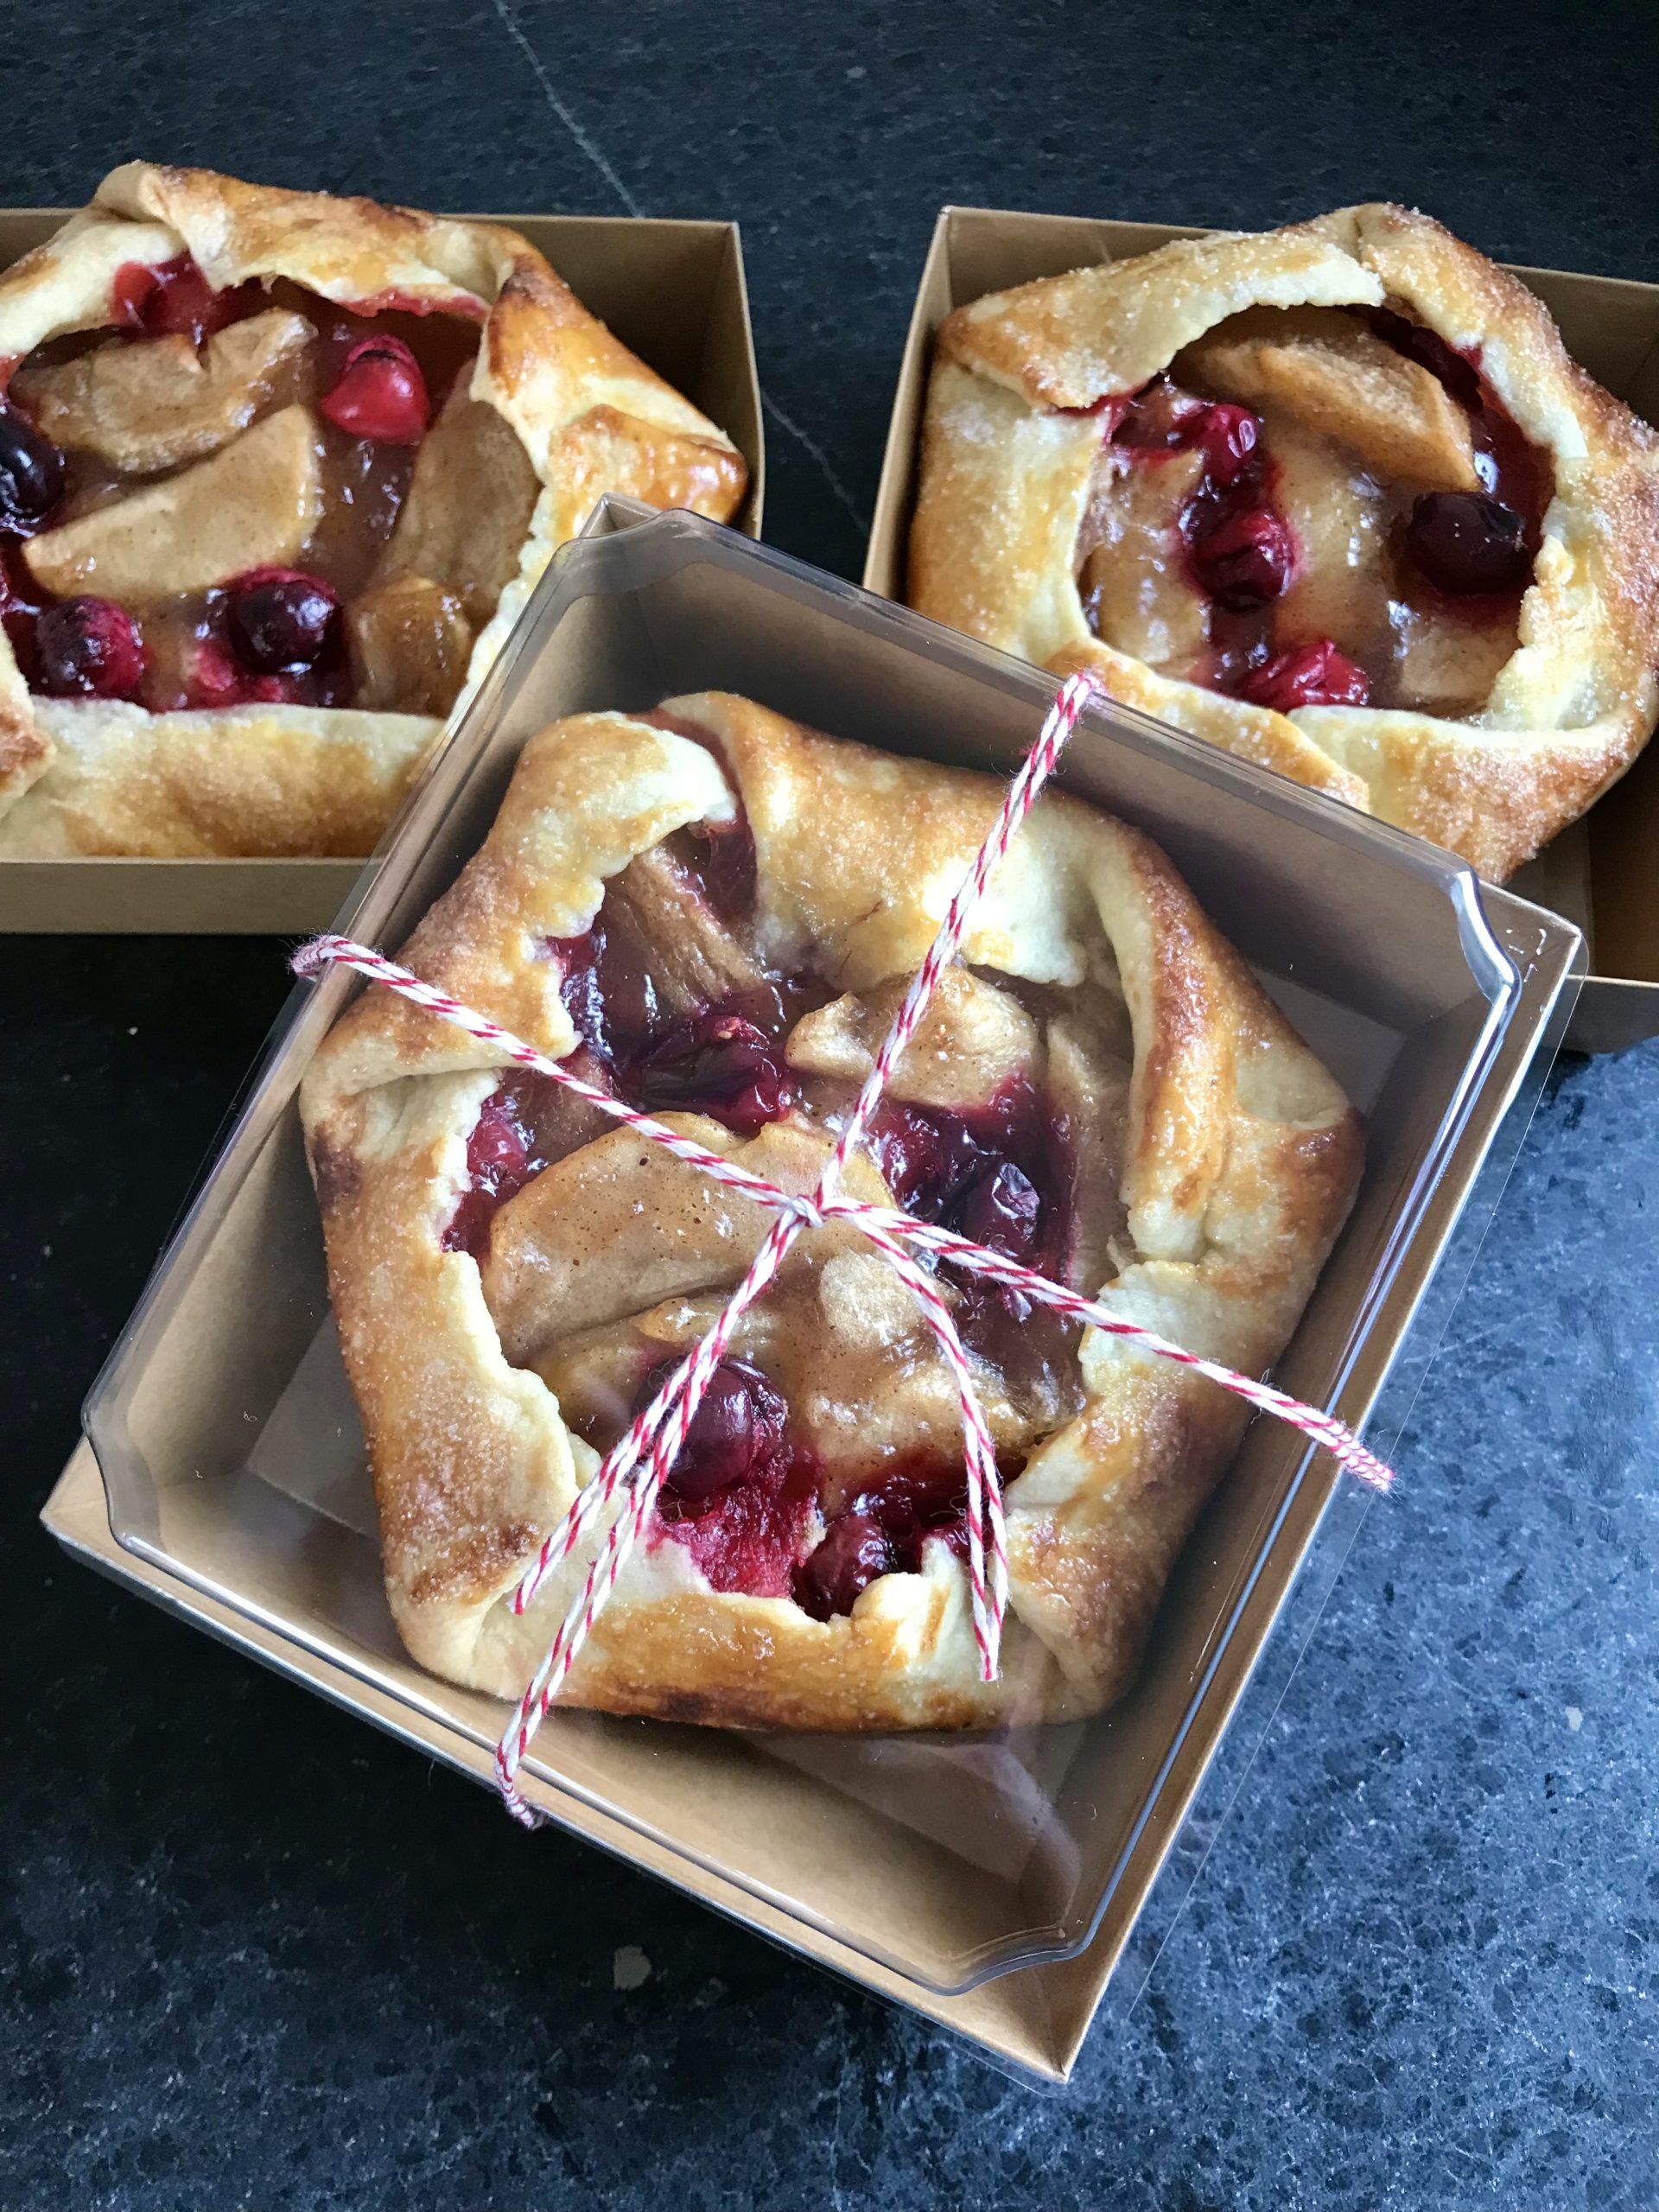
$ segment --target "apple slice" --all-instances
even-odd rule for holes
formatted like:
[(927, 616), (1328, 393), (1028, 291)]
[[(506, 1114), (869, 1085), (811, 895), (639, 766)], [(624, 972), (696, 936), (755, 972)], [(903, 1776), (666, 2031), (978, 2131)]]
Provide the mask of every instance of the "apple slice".
[(1179, 372), (1213, 397), (1243, 404), (1268, 416), (1269, 454), (1275, 414), (1340, 442), (1380, 477), (1421, 486), (1471, 490), (1479, 489), (1468, 417), (1431, 372), (1387, 344), (1357, 318), (1339, 310), (1255, 308), (1217, 326), (1179, 356)]
[(200, 352), (185, 334), (112, 344), (55, 365), (19, 374), (16, 393), (41, 429), (63, 448), (90, 454), (122, 474), (146, 476), (201, 460), (219, 450), (279, 398), (299, 399), (307, 346), (315, 334), (304, 316), (273, 308), (219, 331)]
[(308, 409), (296, 404), (269, 417), (208, 459), (29, 541), (24, 556), (35, 578), (59, 597), (93, 593), (130, 607), (144, 607), (212, 588), (254, 569), (295, 565), (322, 511), (322, 483), (316, 427)]

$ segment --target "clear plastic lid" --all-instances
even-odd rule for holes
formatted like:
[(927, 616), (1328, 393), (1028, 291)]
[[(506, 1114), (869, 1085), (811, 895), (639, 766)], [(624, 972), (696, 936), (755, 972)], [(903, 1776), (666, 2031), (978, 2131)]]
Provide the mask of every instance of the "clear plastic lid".
[[(712, 1878), (763, 1908), (766, 1923), (817, 1932), (918, 1991), (959, 1992), (1008, 1968), (1070, 1957), (1098, 1936), (1104, 1972), (1125, 1940), (1338, 1485), (1332, 1464), (1292, 1429), (1258, 1420), (1175, 1566), (1137, 1686), (1110, 1713), (1084, 1724), (949, 1736), (765, 1737), (555, 1711), (524, 1774), (528, 1796), (577, 1831), (632, 1834), (642, 1861), (699, 1894)], [(1092, 709), (1071, 742), (1061, 781), (1151, 833), (1367, 1116), (1367, 1167), (1354, 1211), (1274, 1378), (1299, 1396), (1362, 1426), (1521, 1078), (1571, 993), (1580, 941), (1567, 924), (1476, 882), (1451, 856), (1125, 709)], [(326, 1659), (364, 1687), (363, 1710), (394, 1728), (401, 1711), (474, 1756), (504, 1726), (505, 1708), (424, 1674), (403, 1652), (385, 1605), (364, 1446), (330, 1323), (321, 1227), (303, 1159), (295, 1091), (319, 1039), (359, 985), (340, 969), (290, 1000), (230, 1139), (89, 1399), (86, 1414), (118, 1543), (262, 1626), (296, 1676)], [(447, 748), (424, 775), (340, 921), (350, 934), (394, 948), (482, 840), (523, 742), (555, 716), (715, 687), (745, 693), (823, 729), (904, 752), (1006, 772), (1025, 754), (1054, 689), (1041, 673), (688, 515), (649, 519), (612, 502), (592, 534), (559, 556)]]

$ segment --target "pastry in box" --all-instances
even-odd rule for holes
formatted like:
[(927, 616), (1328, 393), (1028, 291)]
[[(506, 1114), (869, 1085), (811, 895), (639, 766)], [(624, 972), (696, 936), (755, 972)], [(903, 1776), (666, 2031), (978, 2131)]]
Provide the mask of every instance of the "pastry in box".
[(942, 326), (928, 393), (906, 595), (920, 610), (1056, 670), (1090, 669), (1119, 699), (1459, 852), (1491, 880), (1503, 880), (1589, 805), (1635, 759), (1659, 714), (1659, 443), (1651, 429), (1572, 363), (1543, 305), (1520, 283), (1423, 214), (1376, 204), (1265, 234), (1200, 237), (970, 301)]
[(609, 334), (525, 239), (507, 228), (353, 199), (257, 187), (211, 173), (132, 163), (111, 173), (87, 209), (0, 277), (0, 858), (360, 855), (371, 849), (458, 701), (486, 669), (546, 563), (608, 489), (728, 519), (744, 497), (747, 467), (726, 435)]
[[(564, 1702), (684, 1720), (810, 1730), (954, 1728), (1091, 1713), (1128, 1687), (1173, 1559), (1239, 1441), (1248, 1409), (1214, 1383), (976, 1278), (944, 1274), (1006, 1484), (1010, 1611), (1000, 1676), (981, 1679), (966, 1560), (967, 1483), (956, 1384), (915, 1298), (853, 1224), (832, 1220), (800, 1236), (767, 1295), (745, 1316), (615, 1592), (564, 1686)], [(768, 1234), (771, 1215), (431, 1011), (372, 990), (337, 1025), (308, 1071), (301, 1101), (327, 1243), (331, 1294), (374, 1471), (390, 1604), (413, 1656), (458, 1683), (516, 1698), (582, 1583), (585, 1549), (516, 1610), (520, 1578), (666, 1373), (707, 1334)], [(810, 1193), (1002, 794), (994, 779), (830, 739), (742, 697), (708, 692), (639, 714), (584, 713), (553, 723), (526, 745), (488, 838), (416, 930), (404, 957), (422, 980), (788, 1192)], [(1077, 799), (1043, 797), (999, 868), (846, 1176), (847, 1195), (949, 1225), (1209, 1358), (1255, 1375), (1284, 1350), (1352, 1198), (1362, 1165), (1358, 1116), (1148, 838)]]

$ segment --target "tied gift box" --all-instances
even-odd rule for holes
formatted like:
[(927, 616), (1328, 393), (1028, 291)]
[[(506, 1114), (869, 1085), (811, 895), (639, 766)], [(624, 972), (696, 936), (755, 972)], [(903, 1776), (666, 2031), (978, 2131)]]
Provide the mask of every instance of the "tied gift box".
[[(783, 1738), (552, 1710), (518, 1778), (534, 1808), (758, 1929), (963, 2034), (1001, 2064), (1063, 2081), (1319, 1532), (1351, 1529), (1336, 1466), (1291, 1427), (1258, 1421), (1177, 1563), (1135, 1689), (1100, 1719), (954, 1737)], [(342, 969), (294, 995), (226, 1146), (87, 1403), (87, 1436), (47, 1509), (48, 1525), (73, 1552), (458, 1769), (487, 1781), (506, 1707), (426, 1675), (403, 1650), (386, 1607), (364, 1447), (329, 1314), (321, 1236), (301, 1143), (296, 1087), (324, 1033), (360, 986)], [(1509, 1111), (1569, 1005), (1582, 946), (1571, 925), (1474, 878), (1451, 856), (1119, 708), (1085, 713), (1058, 780), (1150, 833), (1367, 1117), (1367, 1160), (1356, 1207), (1273, 1380), (1356, 1428), (1365, 1421)], [(1053, 695), (1053, 679), (710, 524), (611, 501), (550, 569), (497, 664), (338, 921), (340, 934), (393, 950), (481, 842), (524, 742), (558, 715), (719, 688), (882, 748), (1007, 774), (1024, 757)]]

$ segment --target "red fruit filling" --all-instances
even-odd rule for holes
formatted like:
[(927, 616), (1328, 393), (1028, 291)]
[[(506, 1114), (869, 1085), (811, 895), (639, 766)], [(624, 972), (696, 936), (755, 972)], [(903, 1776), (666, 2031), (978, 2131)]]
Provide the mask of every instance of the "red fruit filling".
[[(930, 1454), (866, 1478), (830, 1478), (812, 1446), (791, 1436), (788, 1402), (778, 1382), (748, 1359), (723, 1360), (661, 1491), (652, 1541), (682, 1543), (715, 1590), (793, 1599), (820, 1620), (849, 1611), (862, 1588), (884, 1573), (916, 1571), (930, 1536), (965, 1548), (965, 1476), (959, 1459)], [(623, 896), (581, 938), (550, 943), (565, 1006), (581, 1040), (571, 1062), (587, 1077), (646, 1107), (709, 1112), (746, 1135), (797, 1105), (832, 1129), (842, 1096), (802, 1086), (787, 1068), (783, 1044), (801, 1010), (830, 996), (808, 977), (767, 983), (676, 1016), (664, 1013), (631, 898)], [(965, 1113), (885, 1101), (873, 1122), (870, 1148), (901, 1203), (1024, 1263), (1056, 1271), (1068, 1246), (1071, 1157), (1067, 1133), (1027, 1081)], [(467, 1182), (442, 1239), (445, 1249), (485, 1256), (496, 1211), (545, 1166), (593, 1135), (592, 1123), (573, 1135), (567, 1093), (516, 1075), (485, 1100), (467, 1143)], [(963, 1270), (946, 1269), (959, 1329), (971, 1354), (995, 1369), (1001, 1388), (1027, 1409), (1076, 1405), (1076, 1327)], [(619, 1405), (580, 1432), (601, 1450), (624, 1415)], [(642, 1377), (633, 1400), (636, 1412), (653, 1396), (669, 1367), (658, 1363)], [(813, 1546), (823, 1498), (834, 1497), (834, 1517)]]
[(778, 1046), (760, 1027), (737, 1011), (711, 1008), (678, 1020), (641, 1058), (635, 1071), (639, 1100), (648, 1109), (705, 1113), (746, 1137), (783, 1116), (797, 1096)]
[(1139, 455), (1160, 455), (1196, 448), (1203, 449), (1210, 486), (1223, 489), (1231, 486), (1250, 465), (1261, 439), (1261, 419), (1246, 409), (1229, 403), (1207, 402), (1179, 391), (1165, 378), (1158, 378), (1112, 415), (1109, 434), (1116, 445)]
[[(468, 1181), (441, 1241), (445, 1250), (463, 1250), (480, 1259), (488, 1249), (490, 1225), (497, 1211), (564, 1149), (568, 1113), (565, 1094), (546, 1081), (529, 1074), (513, 1074), (484, 1101), (468, 1139), (467, 1160)], [(570, 1065), (589, 1080), (603, 1084), (603, 1071), (588, 1056), (573, 1056)]]
[(897, 1562), (892, 1541), (875, 1513), (849, 1510), (831, 1524), (824, 1537), (793, 1576), (793, 1592), (798, 1604), (815, 1619), (823, 1620), (849, 1612), (857, 1598), (870, 1583), (894, 1570)]
[(408, 344), (391, 335), (364, 339), (348, 352), (340, 380), (319, 402), (320, 412), (350, 436), (401, 445), (418, 444), (431, 416), (429, 396), (418, 362)]
[(263, 289), (256, 283), (217, 291), (192, 257), (186, 253), (168, 263), (153, 267), (133, 261), (118, 268), (111, 288), (114, 321), (144, 337), (185, 334), (196, 342), (256, 311), (264, 304)]
[(1296, 556), (1292, 536), (1282, 518), (1266, 507), (1251, 507), (1227, 512), (1192, 543), (1192, 556), (1196, 572), (1211, 597), (1229, 612), (1243, 612), (1266, 606), (1284, 594), (1291, 579)]
[(823, 1539), (793, 1574), (792, 1592), (803, 1610), (819, 1621), (848, 1613), (864, 1589), (884, 1573), (919, 1571), (924, 1544), (931, 1537), (940, 1537), (962, 1556), (967, 1550), (965, 1478), (961, 1465), (920, 1462), (886, 1474), (880, 1485), (858, 1494), (827, 1529)]
[(1284, 652), (1251, 671), (1238, 686), (1239, 696), (1248, 702), (1287, 714), (1300, 707), (1325, 704), (1363, 706), (1368, 703), (1371, 690), (1366, 673), (1325, 639)]
[(65, 457), (59, 448), (14, 408), (0, 406), (0, 529), (24, 537), (39, 529), (63, 493), (66, 474)]
[(1028, 1262), (1038, 1245), (1042, 1201), (1035, 1185), (1014, 1162), (1005, 1160), (976, 1177), (964, 1195), (961, 1209), (963, 1234), (976, 1243), (1023, 1263)]
[[(740, 803), (734, 820), (726, 823), (709, 822), (690, 826), (673, 841), (677, 855), (700, 885), (714, 912), (727, 925), (741, 922), (753, 912), (755, 896), (757, 862), (752, 828)], [(683, 736), (713, 754), (725, 766), (724, 757), (715, 734), (707, 726), (658, 709), (640, 715), (636, 718), (650, 725)]]
[[(1201, 454), (1202, 473), (1179, 517), (1187, 572), (1206, 606), (1211, 653), (1191, 672), (1196, 679), (1282, 712), (1314, 703), (1366, 705), (1381, 686), (1388, 704), (1393, 679), (1340, 652), (1333, 639), (1284, 637), (1278, 607), (1298, 581), (1299, 552), (1293, 532), (1274, 505), (1271, 437), (1260, 416), (1234, 404), (1205, 400), (1160, 376), (1134, 396), (1113, 396), (1081, 412), (1098, 416), (1111, 447), (1137, 467), (1164, 463), (1176, 454)], [(1423, 493), (1399, 518), (1392, 538), (1414, 605), (1428, 615), (1495, 626), (1514, 619), (1514, 605), (1529, 579), (1552, 484), (1548, 456), (1529, 444), (1484, 378), (1478, 353), (1464, 356), (1405, 315), (1375, 309), (1362, 316), (1375, 334), (1434, 376), (1466, 417), (1480, 491)]]
[(745, 1136), (787, 1112), (798, 1095), (785, 1068), (780, 1040), (791, 1025), (783, 988), (769, 985), (676, 1018), (664, 1011), (651, 976), (601, 917), (583, 938), (550, 942), (548, 951), (563, 965), (561, 998), (580, 1037), (614, 1074), (621, 1094), (649, 1109), (706, 1113)]
[[(746, 1361), (728, 1358), (718, 1366), (659, 1496), (658, 1514), (667, 1534), (684, 1546), (714, 1589), (770, 1598), (789, 1595), (791, 1572), (804, 1544), (818, 1478), (810, 1456), (791, 1451), (786, 1439), (787, 1406), (767, 1376)], [(639, 1390), (636, 1411), (649, 1402), (670, 1369), (655, 1370)]]
[(1437, 492), (1422, 494), (1415, 500), (1406, 533), (1407, 550), (1420, 571), (1441, 590), (1457, 595), (1507, 593), (1524, 585), (1534, 561), (1525, 517), (1502, 501), (1481, 493)]
[(226, 618), (231, 644), (242, 664), (259, 676), (313, 669), (338, 637), (340, 601), (334, 588), (318, 577), (291, 570), (265, 569), (251, 572), (226, 587)]
[(128, 699), (137, 691), (145, 672), (148, 655), (136, 625), (122, 608), (107, 600), (81, 595), (49, 607), (37, 620), (34, 641), (37, 682), (50, 696)]
[[(733, 1358), (719, 1363), (690, 1424), (685, 1441), (664, 1483), (664, 1517), (699, 1511), (717, 1493), (760, 1475), (784, 1450), (788, 1409), (783, 1397), (763, 1373), (749, 1363)], [(664, 1368), (649, 1376), (639, 1402), (639, 1408), (650, 1402), (671, 1370)]]
[(292, 678), (281, 675), (255, 676), (238, 662), (224, 643), (211, 636), (200, 639), (187, 661), (181, 705), (194, 709), (213, 710), (245, 705), (296, 703), (300, 689)]
[(965, 1113), (884, 1098), (869, 1127), (868, 1147), (900, 1205), (920, 1217), (948, 1223), (972, 1236), (967, 1216), (991, 1226), (990, 1190), (1004, 1165), (1013, 1167), (1015, 1174), (997, 1187), (1013, 1195), (1015, 1179), (1028, 1190), (1040, 1184), (1052, 1159), (1053, 1138), (1028, 1084), (1015, 1082), (982, 1108)]
[[(38, 690), (86, 696), (85, 683), (67, 672), (60, 643), (36, 644), (36, 622), (54, 606), (54, 594), (32, 581), (21, 541), (99, 509), (154, 478), (104, 458), (94, 440), (62, 449), (30, 418), (29, 385), (92, 353), (167, 337), (203, 346), (227, 326), (275, 308), (303, 316), (314, 334), (259, 404), (263, 414), (305, 400), (318, 388), (321, 516), (302, 554), (305, 569), (265, 569), (206, 590), (150, 602), (128, 618), (145, 653), (137, 687), (119, 692), (155, 712), (275, 702), (338, 708), (357, 704), (345, 613), (368, 588), (409, 489), (415, 453), (433, 409), (477, 354), (477, 316), (458, 302), (452, 312), (391, 299), (358, 310), (339, 306), (282, 278), (217, 291), (188, 254), (156, 268), (126, 263), (111, 279), (111, 329), (75, 334), (38, 348), (18, 365), (0, 412), (0, 613), (27, 682)], [(363, 661), (404, 683), (421, 698), (448, 673), (448, 661), (428, 678), (423, 639), (386, 635), (391, 616), (371, 600), (364, 617), (377, 650)]]

